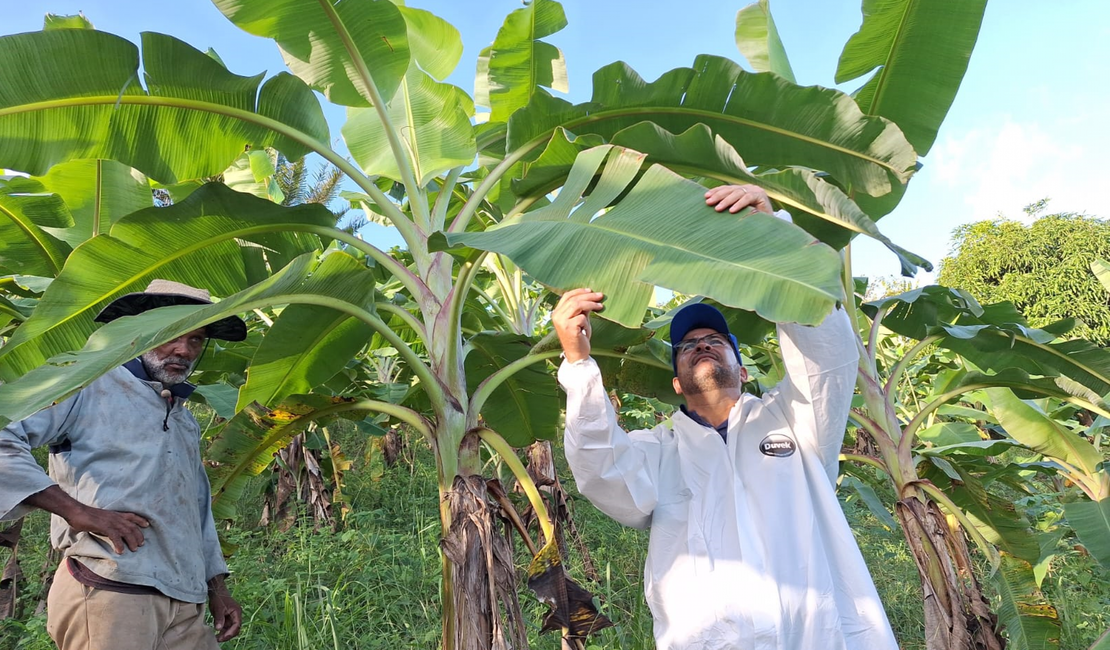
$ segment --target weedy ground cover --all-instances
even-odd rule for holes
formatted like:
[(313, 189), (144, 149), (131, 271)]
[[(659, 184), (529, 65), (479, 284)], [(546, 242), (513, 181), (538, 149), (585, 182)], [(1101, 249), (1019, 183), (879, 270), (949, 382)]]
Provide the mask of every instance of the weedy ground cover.
[[(242, 520), (224, 532), (227, 541), (236, 547), (230, 561), (233, 592), (244, 608), (244, 630), (240, 637), (222, 646), (231, 650), (264, 650), (437, 648), (440, 640), (439, 596), (438, 517), (435, 507), (436, 478), (430, 451), (417, 442), (411, 456), (386, 469), (374, 444), (350, 432), (338, 437), (356, 466), (347, 475), (346, 492), (351, 510), (338, 532), (301, 525), (285, 532), (251, 526), (261, 511), (261, 494), (268, 476), (258, 477), (240, 507)], [(652, 648), (651, 617), (642, 595), (642, 570), (648, 534), (616, 525), (577, 494), (558, 448), (555, 457), (572, 499), (573, 516), (602, 579), (592, 590), (602, 598), (601, 611), (617, 624), (592, 640), (591, 649), (604, 650)], [(900, 532), (886, 530), (859, 500), (848, 499), (844, 506), (903, 650), (924, 650), (920, 584)], [(1065, 628), (1060, 647), (1066, 650), (1085, 650), (1110, 623), (1110, 582), (1091, 559), (1074, 550), (1065, 538), (1042, 586), (1059, 609)], [(48, 520), (44, 513), (34, 513), (26, 522), (20, 562), (25, 573), (22, 620), (0, 622), (0, 648), (15, 650), (47, 650), (54, 648), (45, 631), (45, 614), (31, 615), (41, 586), (38, 573), (48, 554)], [(558, 637), (537, 633), (545, 607), (524, 591), (522, 597), (533, 649), (558, 649)], [(1052, 520), (1044, 502), (1026, 504), (1040, 520)], [(585, 581), (580, 558), (570, 557), (568, 564), (574, 578)]]

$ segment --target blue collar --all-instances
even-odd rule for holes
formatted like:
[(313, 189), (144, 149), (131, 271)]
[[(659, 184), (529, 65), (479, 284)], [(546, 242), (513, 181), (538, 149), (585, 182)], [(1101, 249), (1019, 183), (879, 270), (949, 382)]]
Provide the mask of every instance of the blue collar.
[(727, 441), (728, 418), (719, 425), (714, 427), (697, 413), (696, 411), (688, 410), (684, 404), (679, 406), (682, 412), (695, 422), (701, 425), (715, 430), (719, 433), (723, 440)]
[[(156, 380), (151, 379), (147, 373), (140, 359), (136, 358), (122, 365), (137, 378), (143, 381), (150, 382), (155, 382)], [(188, 398), (197, 387), (187, 382), (183, 382), (169, 387), (171, 394), (184, 400)]]

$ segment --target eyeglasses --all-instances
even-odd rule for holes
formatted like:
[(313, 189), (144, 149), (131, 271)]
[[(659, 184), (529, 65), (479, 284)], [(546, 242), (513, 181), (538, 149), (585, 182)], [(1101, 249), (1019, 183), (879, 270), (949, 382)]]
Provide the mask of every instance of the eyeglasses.
[(673, 345), (676, 354), (682, 354), (694, 350), (699, 344), (703, 343), (710, 347), (725, 347), (730, 345), (730, 341), (725, 335), (718, 333), (690, 339), (685, 339)]

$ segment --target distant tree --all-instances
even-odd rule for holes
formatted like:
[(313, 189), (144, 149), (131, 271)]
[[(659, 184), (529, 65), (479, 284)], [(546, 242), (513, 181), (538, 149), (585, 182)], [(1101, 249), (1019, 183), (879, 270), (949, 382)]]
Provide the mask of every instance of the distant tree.
[[(951, 255), (942, 261), (938, 281), (942, 285), (966, 290), (984, 304), (1010, 300), (1034, 327), (1038, 327), (1063, 318), (1073, 317), (1083, 322), (1071, 334), (1105, 345), (1110, 344), (1110, 302), (1105, 291), (1090, 270), (1092, 259), (1110, 255), (1110, 222), (1082, 214), (1065, 213), (1043, 216), (1028, 225), (1013, 220), (999, 219), (963, 225), (954, 230)], [(1044, 210), (1047, 203), (1045, 199), (1026, 207), (1026, 213), (1035, 216)]]

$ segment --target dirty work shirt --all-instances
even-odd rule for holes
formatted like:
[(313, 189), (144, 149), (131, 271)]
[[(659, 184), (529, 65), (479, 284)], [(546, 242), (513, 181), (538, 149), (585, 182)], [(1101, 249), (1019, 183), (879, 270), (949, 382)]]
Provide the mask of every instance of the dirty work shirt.
[[(143, 532), (146, 542), (137, 550), (116, 554), (107, 540), (88, 533), (72, 531), (64, 519), (55, 515), (51, 519), (51, 543), (67, 557), (73, 557), (99, 576), (122, 583), (151, 586), (170, 598), (191, 603), (207, 602), (207, 580), (229, 571), (221, 555), (210, 507), (210, 487), (200, 459), (199, 425), (184, 406), (179, 385), (167, 418), (168, 401), (160, 396), (161, 383), (143, 380), (121, 365), (70, 398), (0, 430), (0, 519), (15, 519), (31, 510), (20, 502), (56, 483), (69, 495), (85, 505), (108, 510), (134, 512), (151, 522)], [(31, 456), (32, 447), (51, 445), (49, 478)]]
[(838, 459), (856, 375), (858, 359), (848, 318), (839, 308), (818, 328), (784, 324), (778, 328), (787, 377), (761, 399), (745, 393), (729, 413), (727, 439), (679, 411), (669, 424), (627, 433), (620, 429), (593, 359), (561, 364), (559, 380), (567, 393), (565, 448), (578, 487), (599, 509), (624, 525), (652, 529), (644, 574), (646, 598), (653, 615), (655, 640), (661, 649), (830, 650), (897, 650), (897, 645), (881, 603), (835, 493)]

